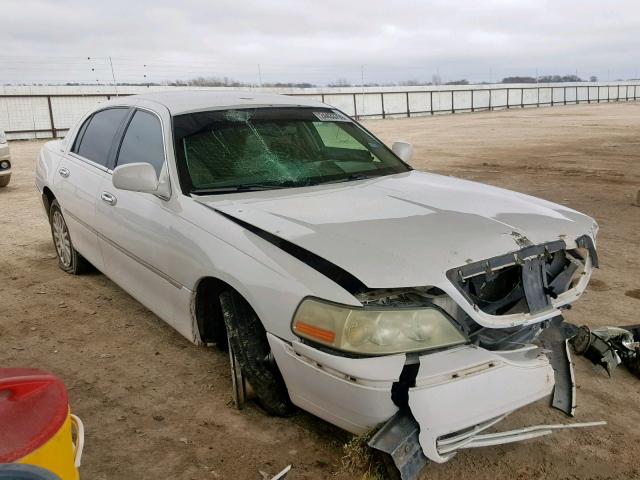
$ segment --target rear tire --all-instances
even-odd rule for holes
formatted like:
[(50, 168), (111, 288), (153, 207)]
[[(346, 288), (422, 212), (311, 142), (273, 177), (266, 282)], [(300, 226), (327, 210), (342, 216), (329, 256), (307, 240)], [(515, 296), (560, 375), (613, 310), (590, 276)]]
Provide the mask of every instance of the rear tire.
[(58, 260), (59, 267), (65, 272), (76, 275), (84, 273), (91, 269), (91, 264), (78, 252), (74, 248), (67, 225), (58, 202), (54, 199), (51, 204), (49, 213), (52, 236)]
[(256, 314), (244, 299), (237, 293), (233, 291), (227, 291), (220, 294), (220, 298), (229, 344), (235, 356), (244, 376), (250, 385), (260, 405), (270, 414), (276, 416), (287, 416), (294, 412), (294, 408), (289, 398), (285, 383), (276, 365), (268, 360), (270, 355), (270, 349), (264, 328)]
[(5, 187), (8, 185), (11, 177), (10, 173), (9, 175), (6, 175), (0, 176), (0, 188)]

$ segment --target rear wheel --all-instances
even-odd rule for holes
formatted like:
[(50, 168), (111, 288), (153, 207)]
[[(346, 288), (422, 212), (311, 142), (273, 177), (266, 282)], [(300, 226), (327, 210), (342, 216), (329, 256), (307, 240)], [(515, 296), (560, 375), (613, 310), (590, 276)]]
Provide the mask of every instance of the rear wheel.
[(5, 187), (8, 185), (11, 177), (10, 173), (9, 175), (6, 175), (0, 176), (0, 188)]
[(242, 374), (233, 373), (234, 398), (237, 404), (238, 389), (244, 381), (248, 382), (259, 403), (269, 414), (279, 416), (286, 416), (292, 413), (294, 409), (289, 398), (285, 383), (277, 367), (271, 357), (265, 330), (255, 312), (239, 294), (233, 291), (227, 291), (222, 293), (220, 297), (230, 350), (231, 362), (235, 361), (240, 368)]
[(53, 200), (50, 207), (50, 222), (52, 235), (58, 259), (59, 267), (66, 272), (72, 274), (80, 274), (88, 271), (91, 267), (90, 263), (79, 253), (74, 249), (68, 229), (67, 225), (57, 200)]

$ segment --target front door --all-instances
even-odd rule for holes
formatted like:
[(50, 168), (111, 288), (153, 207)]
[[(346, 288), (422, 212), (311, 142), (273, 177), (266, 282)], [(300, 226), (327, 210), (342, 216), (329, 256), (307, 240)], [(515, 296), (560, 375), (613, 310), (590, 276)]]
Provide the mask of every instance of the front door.
[[(184, 293), (182, 285), (173, 278), (168, 270), (171, 256), (176, 254), (169, 249), (169, 235), (174, 213), (170, 211), (168, 199), (164, 199), (152, 194), (115, 189), (110, 176), (102, 182), (100, 199), (97, 203), (97, 216), (99, 220), (98, 239), (105, 263), (104, 270), (105, 274), (161, 318), (189, 337), (191, 332), (183, 332), (174, 322), (176, 305), (181, 304), (181, 297)], [(153, 165), (159, 178), (168, 179), (165, 149), (160, 118), (152, 112), (137, 109), (131, 117), (116, 156), (115, 167), (130, 163), (144, 162)]]

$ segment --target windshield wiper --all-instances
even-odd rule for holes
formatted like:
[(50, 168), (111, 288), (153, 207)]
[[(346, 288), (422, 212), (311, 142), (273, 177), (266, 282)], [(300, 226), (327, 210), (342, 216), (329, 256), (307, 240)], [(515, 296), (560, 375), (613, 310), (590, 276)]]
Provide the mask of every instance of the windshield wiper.
[(381, 174), (377, 174), (367, 175), (360, 173), (354, 173), (346, 177), (319, 182), (318, 184), (325, 184), (342, 183), (352, 181), (363, 180), (380, 176), (382, 176)]
[(242, 192), (246, 192), (263, 191), (298, 187), (316, 185), (316, 183), (309, 181), (301, 182), (297, 182), (289, 180), (278, 184), (262, 184), (258, 183), (250, 184), (244, 184), (229, 186), (200, 189), (193, 189), (190, 193), (198, 195), (209, 195)]

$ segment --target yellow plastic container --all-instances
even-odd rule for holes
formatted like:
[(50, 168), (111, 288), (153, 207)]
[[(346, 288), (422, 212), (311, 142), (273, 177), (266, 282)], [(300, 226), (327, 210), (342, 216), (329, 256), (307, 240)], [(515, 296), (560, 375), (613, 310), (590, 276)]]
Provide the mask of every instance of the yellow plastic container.
[[(3, 428), (0, 432), (0, 463), (18, 463), (38, 466), (52, 472), (62, 480), (79, 480), (78, 472), (84, 441), (84, 429), (80, 419), (70, 413), (66, 390), (62, 381), (50, 374), (30, 369), (0, 369), (0, 424)], [(73, 441), (74, 432), (76, 441)]]
[[(42, 446), (24, 457), (16, 461), (16, 463), (33, 465), (42, 467), (56, 474), (63, 480), (79, 480), (79, 473), (77, 468), (80, 464), (81, 450), (78, 451), (80, 440), (80, 431), (82, 428), (78, 418), (69, 413), (61, 428)], [(76, 429), (77, 446), (73, 444), (72, 437), (72, 431), (75, 425)]]

